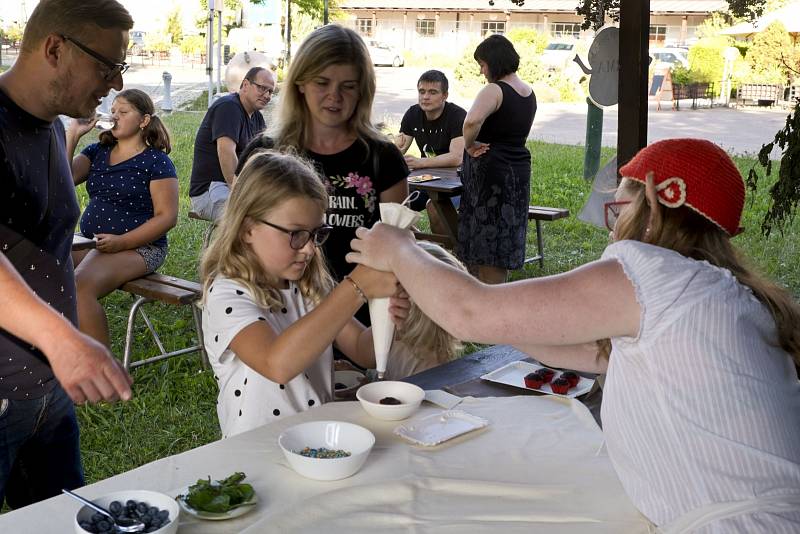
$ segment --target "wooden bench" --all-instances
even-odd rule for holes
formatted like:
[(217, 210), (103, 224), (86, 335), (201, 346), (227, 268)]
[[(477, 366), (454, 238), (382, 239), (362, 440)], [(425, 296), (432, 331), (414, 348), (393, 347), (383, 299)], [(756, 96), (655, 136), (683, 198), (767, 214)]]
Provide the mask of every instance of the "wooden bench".
[[(129, 313), (123, 358), (124, 368), (129, 369), (152, 363), (171, 357), (199, 351), (204, 368), (208, 366), (208, 360), (204, 345), (201, 318), (200, 301), (202, 294), (202, 287), (199, 283), (157, 273), (153, 273), (128, 282), (119, 289), (131, 294), (137, 298), (131, 308)], [(169, 352), (166, 351), (153, 325), (142, 307), (145, 303), (158, 302), (178, 306), (190, 306), (198, 339), (199, 344)], [(132, 345), (137, 312), (141, 315), (156, 344), (160, 351), (159, 355), (131, 363)]]
[(568, 217), (570, 213), (568, 209), (537, 206), (529, 206), (528, 213), (528, 221), (534, 220), (536, 224), (537, 246), (538, 255), (528, 258), (523, 262), (527, 264), (538, 260), (540, 268), (544, 266), (544, 253), (542, 231), (541, 225), (542, 221), (551, 221)]
[(203, 240), (203, 249), (206, 249), (210, 243), (211, 237), (217, 225), (217, 222), (206, 219), (200, 216), (197, 212), (189, 211), (187, 216), (191, 219), (194, 219), (200, 221), (206, 222), (210, 224), (205, 233)]

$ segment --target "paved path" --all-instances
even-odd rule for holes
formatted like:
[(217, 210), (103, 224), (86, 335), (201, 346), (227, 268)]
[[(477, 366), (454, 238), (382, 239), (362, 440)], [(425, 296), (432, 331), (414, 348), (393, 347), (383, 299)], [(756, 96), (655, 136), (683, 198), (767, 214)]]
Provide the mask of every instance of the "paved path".
[[(655, 102), (650, 102), (648, 118), (648, 138), (649, 142), (674, 137), (696, 137), (710, 140), (737, 154), (757, 153), (762, 145), (772, 140), (776, 132), (784, 126), (789, 111), (778, 109), (738, 109), (717, 107), (690, 110), (690, 101), (682, 101), (681, 111), (673, 111), (668, 107), (657, 112)], [(529, 138), (558, 144), (583, 145), (585, 140), (587, 104), (583, 103), (544, 103), (539, 105), (533, 127)], [(378, 68), (378, 88), (374, 108), (374, 119), (399, 126), (403, 114), (408, 107), (416, 103), (416, 81), (424, 69), (405, 67), (401, 68)], [(617, 147), (617, 107), (605, 110), (602, 146)], [(468, 110), (471, 103), (470, 99), (458, 96), (451, 88), (449, 99)], [(452, 87), (454, 78), (451, 72), (446, 72)]]

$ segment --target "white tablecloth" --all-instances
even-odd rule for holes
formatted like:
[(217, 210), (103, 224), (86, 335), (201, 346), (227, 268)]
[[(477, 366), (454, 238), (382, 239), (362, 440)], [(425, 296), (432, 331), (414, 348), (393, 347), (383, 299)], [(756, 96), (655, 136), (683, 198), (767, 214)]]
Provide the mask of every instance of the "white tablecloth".
[[(398, 422), (382, 422), (367, 415), (356, 402), (331, 403), (264, 427), (161, 460), (83, 488), (78, 493), (90, 498), (125, 489), (149, 489), (175, 495), (179, 489), (209, 475), (217, 480), (239, 470), (245, 472), (260, 498), (255, 510), (237, 519), (219, 522), (203, 521), (181, 515), (180, 534), (290, 532), (332, 532), (475, 533), (482, 532), (615, 533), (650, 533), (650, 523), (630, 504), (602, 446), (602, 433), (582, 403), (549, 396), (523, 396), (498, 398), (467, 398), (456, 408), (490, 420), (490, 426), (431, 448), (414, 446), (391, 433)], [(289, 468), (277, 443), (277, 436), (287, 427), (310, 420), (346, 420), (369, 428), (376, 436), (376, 444), (362, 469), (354, 476), (341, 481), (325, 482), (305, 479)], [(0, 533), (72, 532), (71, 521), (80, 505), (64, 495), (0, 516)], [(414, 418), (442, 410), (426, 402)]]

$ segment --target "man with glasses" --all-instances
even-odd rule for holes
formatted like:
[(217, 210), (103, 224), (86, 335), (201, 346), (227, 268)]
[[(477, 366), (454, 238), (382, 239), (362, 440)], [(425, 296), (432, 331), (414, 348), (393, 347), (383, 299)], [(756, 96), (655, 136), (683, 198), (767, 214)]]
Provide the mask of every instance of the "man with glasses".
[(73, 404), (131, 398), (130, 377), (105, 347), (78, 331), (75, 284), (71, 254), (72, 238), (79, 212), (60, 114), (76, 118), (93, 118), (98, 103), (112, 89), (122, 89), (129, 29), (134, 25), (129, 13), (116, 0), (40, 0), (26, 25), (20, 56), (12, 68), (0, 76), (0, 228), (0, 424), (0, 501), (16, 508), (59, 494), (62, 489), (83, 486), (78, 427)]
[(239, 157), (249, 141), (265, 129), (266, 124), (260, 111), (270, 102), (275, 86), (275, 77), (270, 70), (260, 67), (253, 67), (247, 72), (238, 91), (217, 99), (208, 110), (200, 126), (195, 139), (193, 164), (189, 192), (192, 210), (204, 219), (215, 221), (220, 217), (232, 186)]

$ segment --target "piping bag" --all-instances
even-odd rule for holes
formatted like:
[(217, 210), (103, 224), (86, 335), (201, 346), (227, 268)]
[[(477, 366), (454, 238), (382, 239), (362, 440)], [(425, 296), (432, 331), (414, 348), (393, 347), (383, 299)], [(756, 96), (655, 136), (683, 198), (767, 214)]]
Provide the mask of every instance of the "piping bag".
[[(389, 315), (389, 298), (373, 298), (368, 301), (371, 324), (378, 380), (383, 379), (386, 369), (389, 354), (394, 336), (395, 326)], [(403, 229), (408, 229), (420, 219), (421, 215), (407, 207), (408, 203), (414, 200), (419, 194), (416, 190), (406, 198), (402, 204), (392, 203), (379, 203), (381, 222)]]

